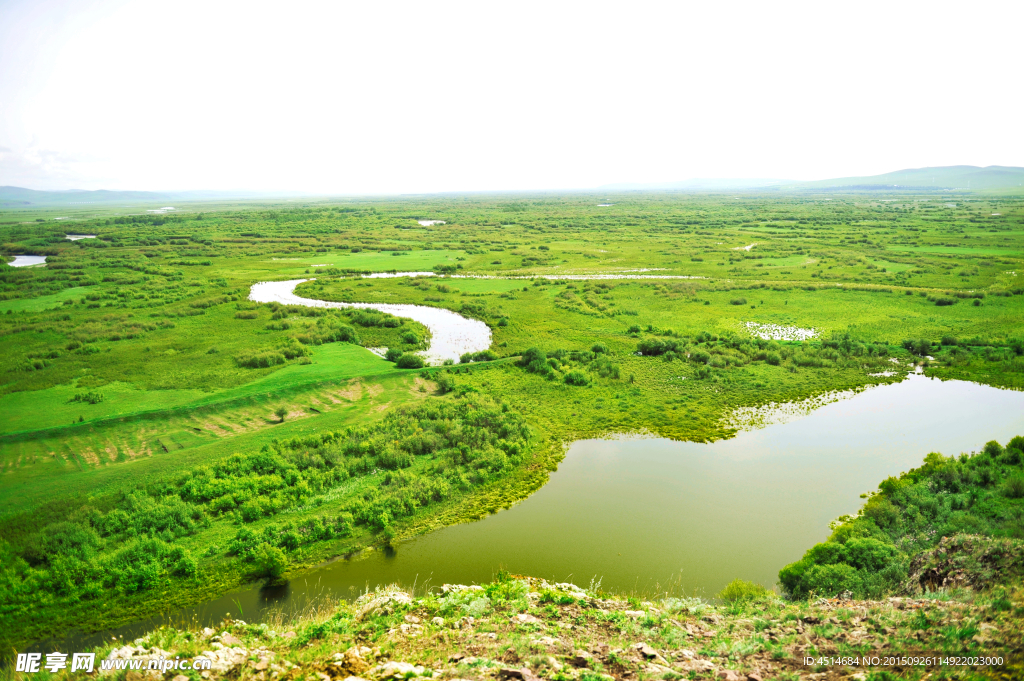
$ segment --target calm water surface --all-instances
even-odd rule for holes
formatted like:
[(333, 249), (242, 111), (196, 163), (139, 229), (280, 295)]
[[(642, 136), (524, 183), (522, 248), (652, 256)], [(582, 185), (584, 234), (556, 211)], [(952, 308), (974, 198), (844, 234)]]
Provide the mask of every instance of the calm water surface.
[(913, 374), (901, 383), (870, 389), (848, 400), (830, 404), (799, 420), (737, 435), (734, 439), (709, 444), (676, 442), (663, 439), (584, 440), (574, 443), (546, 486), (515, 507), (472, 523), (447, 528), (401, 543), (393, 553), (372, 552), (360, 559), (335, 561), (293, 579), (289, 584), (269, 591), (254, 585), (211, 602), (109, 632), (65, 639), (75, 650), (114, 634), (132, 637), (165, 621), (215, 623), (228, 614), (253, 622), (273, 611), (295, 612), (322, 598), (349, 598), (368, 588), (392, 582), (428, 584), (485, 582), (499, 569), (580, 584), (599, 578), (605, 590), (654, 592), (670, 584), (691, 594), (711, 596), (736, 577), (773, 585), (782, 566), (800, 558), (806, 549), (829, 536), (828, 521), (861, 507), (860, 493), (872, 490), (885, 478), (918, 465), (929, 451), (953, 454), (980, 449), (988, 439), (1006, 440), (1024, 432), (1024, 394), (960, 381), (942, 382)]

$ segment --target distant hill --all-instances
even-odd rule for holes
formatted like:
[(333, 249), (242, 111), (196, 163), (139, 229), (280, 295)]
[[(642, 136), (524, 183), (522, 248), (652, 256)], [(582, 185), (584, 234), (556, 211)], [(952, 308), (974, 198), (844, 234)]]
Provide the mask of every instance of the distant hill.
[(941, 167), (907, 169), (873, 176), (838, 178), (796, 184), (798, 188), (811, 189), (845, 188), (862, 190), (903, 188), (926, 189), (998, 190), (1021, 187), (1024, 191), (1024, 167), (990, 166), (986, 167), (966, 166), (947, 166)]
[(34, 207), (121, 203), (142, 203), (265, 198), (287, 196), (297, 196), (297, 193), (268, 193), (245, 191), (192, 191), (170, 192), (87, 190), (42, 191), (10, 186), (0, 186), (0, 208)]
[(598, 190), (613, 191), (654, 191), (675, 190), (704, 191), (722, 191), (759, 188), (777, 186), (784, 184), (793, 184), (792, 181), (777, 179), (755, 178), (695, 178), (684, 181), (667, 183), (618, 183), (603, 185), (597, 188)]

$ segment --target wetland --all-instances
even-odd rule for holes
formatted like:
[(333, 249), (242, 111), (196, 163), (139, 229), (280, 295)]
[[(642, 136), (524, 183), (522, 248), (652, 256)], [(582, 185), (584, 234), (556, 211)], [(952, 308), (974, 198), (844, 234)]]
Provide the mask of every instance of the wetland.
[[(388, 582), (486, 582), (500, 569), (640, 595), (665, 587), (708, 598), (737, 578), (798, 598), (801, 581), (778, 581), (811, 545), (830, 538), (830, 522), (872, 506), (879, 482), (920, 465), (932, 451), (955, 457), (1020, 435), (1024, 378), (1023, 289), (1018, 280), (1024, 207), (1015, 197), (984, 197), (941, 208), (907, 197), (809, 196), (626, 194), (598, 207), (590, 196), (530, 197), (514, 205), (501, 198), (368, 199), (358, 202), (220, 208), (182, 205), (172, 212), (130, 215), (99, 209), (73, 226), (30, 222), (14, 211), (0, 227), (10, 266), (0, 265), (0, 402), (7, 416), (0, 431), (0, 556), (3, 565), (0, 639), (11, 651), (26, 641), (143, 628), (171, 615), (212, 622), (240, 604), (247, 618), (265, 608), (294, 609), (316, 597), (346, 597)], [(1014, 507), (1000, 505), (986, 532), (1015, 537)], [(772, 405), (804, 405), (800, 418), (772, 419)], [(1011, 489), (1014, 468), (984, 478)], [(891, 536), (894, 556), (911, 555)]]

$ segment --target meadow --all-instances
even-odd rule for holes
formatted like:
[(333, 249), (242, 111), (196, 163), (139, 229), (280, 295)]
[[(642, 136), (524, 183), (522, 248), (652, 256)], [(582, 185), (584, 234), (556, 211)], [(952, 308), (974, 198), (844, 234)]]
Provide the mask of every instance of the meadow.
[[(8, 211), (0, 214), (0, 253), (47, 255), (44, 267), (0, 267), (0, 580), (0, 655), (31, 639), (75, 628), (99, 629), (216, 595), (256, 577), (279, 577), (329, 558), (505, 508), (539, 487), (573, 439), (637, 431), (697, 442), (729, 437), (734, 410), (898, 380), (915, 366), (929, 375), (1024, 390), (1024, 202), (1011, 196), (630, 194), (621, 195), (413, 197), (239, 205), (188, 205), (164, 215), (121, 215), (108, 208), (64, 214)], [(444, 308), (488, 324), (492, 347), (448, 366), (422, 367), (384, 359), (367, 348), (389, 348), (394, 360), (429, 346), (430, 331), (416, 322), (369, 311), (289, 307), (248, 301), (253, 283), (300, 279), (299, 296), (339, 302), (407, 303)], [(215, 498), (195, 493), (197, 478), (224, 486)], [(365, 278), (366, 273), (433, 273), (419, 276)], [(69, 242), (67, 233), (98, 236)]]

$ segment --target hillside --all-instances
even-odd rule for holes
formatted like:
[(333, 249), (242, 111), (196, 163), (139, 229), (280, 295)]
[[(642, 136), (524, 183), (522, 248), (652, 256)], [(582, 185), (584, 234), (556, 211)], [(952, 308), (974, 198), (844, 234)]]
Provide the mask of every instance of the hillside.
[(820, 188), (879, 189), (914, 188), (923, 189), (1001, 190), (1024, 186), (1024, 167), (992, 166), (985, 167), (967, 166), (945, 166), (898, 170), (893, 172), (872, 176), (837, 178), (801, 183), (800, 188), (811, 189)]

